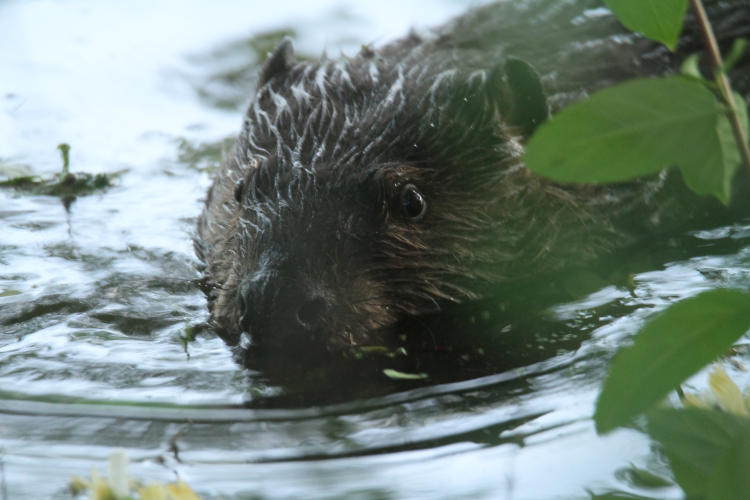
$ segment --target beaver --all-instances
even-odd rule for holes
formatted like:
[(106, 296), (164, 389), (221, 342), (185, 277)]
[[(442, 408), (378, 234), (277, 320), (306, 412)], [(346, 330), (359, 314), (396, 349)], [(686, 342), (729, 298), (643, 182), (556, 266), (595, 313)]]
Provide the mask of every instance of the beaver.
[[(228, 345), (263, 346), (286, 357), (304, 359), (312, 349), (334, 352), (348, 346), (390, 345), (402, 322), (487, 296), (501, 285), (512, 292), (515, 283), (597, 258), (661, 230), (675, 211), (671, 174), (621, 184), (598, 186), (566, 185), (546, 180), (526, 169), (522, 160), (525, 140), (548, 115), (598, 89), (636, 76), (672, 74), (686, 55), (702, 50), (697, 30), (689, 22), (676, 53), (625, 30), (611, 14), (590, 0), (530, 0), (523, 2), (501, 2), (472, 10), (435, 29), (415, 32), (378, 48), (366, 46), (356, 55), (336, 60), (296, 61), (291, 40), (284, 39), (265, 62), (234, 147), (214, 179), (198, 223), (195, 248), (203, 265), (211, 322)], [(750, 35), (750, 6), (740, 0), (712, 4), (710, 12), (723, 42)], [(733, 71), (734, 84), (747, 96), (750, 65), (746, 56)]]

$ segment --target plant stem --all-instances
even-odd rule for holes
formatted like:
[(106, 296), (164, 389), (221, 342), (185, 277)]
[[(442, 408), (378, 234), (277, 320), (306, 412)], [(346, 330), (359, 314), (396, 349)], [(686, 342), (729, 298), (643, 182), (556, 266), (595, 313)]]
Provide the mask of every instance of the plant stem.
[(734, 97), (729, 80), (725, 71), (721, 69), (723, 65), (722, 58), (712, 29), (701, 0), (691, 0), (691, 6), (696, 15), (713, 68), (716, 74), (716, 80), (722, 95), (726, 103), (729, 107), (728, 115), (731, 123), (737, 145), (738, 145), (744, 164), (750, 173), (750, 146), (748, 146), (748, 140), (742, 127), (741, 119), (736, 110)]
[(63, 161), (63, 165), (62, 169), (61, 180), (63, 180), (68, 176), (69, 172), (69, 156), (70, 146), (66, 143), (62, 143), (57, 146), (58, 150), (60, 150)]

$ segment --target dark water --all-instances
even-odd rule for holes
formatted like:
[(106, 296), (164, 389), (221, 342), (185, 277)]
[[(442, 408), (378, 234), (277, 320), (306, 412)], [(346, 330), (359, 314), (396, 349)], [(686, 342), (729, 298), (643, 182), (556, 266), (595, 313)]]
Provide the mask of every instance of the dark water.
[[(279, 392), (236, 364), (224, 344), (201, 325), (206, 319), (205, 301), (197, 286), (191, 234), (210, 175), (236, 128), (259, 59), (283, 33), (292, 33), (302, 54), (352, 52), (363, 42), (388, 40), (414, 24), (433, 25), (466, 8), (462, 1), (389, 2), (357, 7), (333, 0), (312, 5), (283, 0), (261, 10), (227, 1), (136, 3), (7, 1), (0, 4), (0, 179), (25, 172), (49, 177), (61, 167), (57, 143), (71, 144), (72, 171), (120, 173), (114, 188), (75, 200), (68, 212), (58, 198), (0, 189), (0, 469), (7, 498), (65, 498), (70, 475), (88, 476), (93, 465), (103, 472), (107, 455), (123, 447), (131, 458), (131, 474), (143, 480), (171, 481), (178, 475), (206, 498), (510, 498), (519, 499), (586, 498), (586, 492), (617, 488), (644, 493), (616, 472), (632, 463), (642, 467), (659, 466), (644, 435), (625, 430), (597, 438), (589, 417), (609, 358), (650, 314), (678, 299), (718, 285), (749, 286), (750, 220), (672, 237), (642, 264), (629, 287), (605, 282), (581, 299), (561, 302), (533, 318), (492, 326), (501, 333), (513, 330), (516, 351), (526, 353), (528, 361), (460, 381), (436, 378), (422, 387), (391, 380), (390, 394), (337, 404), (252, 410)], [(189, 326), (199, 334), (186, 348), (181, 340)], [(658, 495), (677, 499), (679, 492), (667, 489)]]

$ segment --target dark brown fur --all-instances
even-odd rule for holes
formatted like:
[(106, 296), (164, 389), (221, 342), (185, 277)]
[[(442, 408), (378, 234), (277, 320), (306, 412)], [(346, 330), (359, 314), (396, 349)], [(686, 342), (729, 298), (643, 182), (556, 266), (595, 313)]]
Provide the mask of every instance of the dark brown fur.
[[(378, 49), (368, 48), (342, 61), (295, 62), (290, 42), (284, 42), (267, 61), (235, 148), (216, 177), (198, 225), (197, 253), (205, 265), (211, 320), (227, 343), (237, 345), (245, 332), (254, 345), (276, 345), (289, 355), (305, 357), (307, 346), (387, 344), (395, 326), (405, 318), (438, 311), (446, 305), (483, 297), (496, 286), (592, 259), (658, 229), (665, 216), (664, 176), (617, 186), (584, 187), (553, 184), (528, 171), (521, 162), (524, 139), (539, 120), (539, 102), (528, 104), (508, 62), (517, 58), (537, 68), (552, 112), (592, 91), (635, 76), (673, 72), (683, 56), (700, 49), (694, 31), (684, 37), (678, 56), (623, 29), (609, 13), (585, 9), (597, 4), (586, 0), (532, 0), (524, 2), (508, 1), (476, 10), (434, 31), (408, 36)], [(750, 32), (750, 7), (737, 1), (714, 6), (717, 29), (727, 41)], [(736, 84), (748, 91), (747, 62), (735, 73)], [(424, 214), (420, 214), (420, 196), (427, 202)]]

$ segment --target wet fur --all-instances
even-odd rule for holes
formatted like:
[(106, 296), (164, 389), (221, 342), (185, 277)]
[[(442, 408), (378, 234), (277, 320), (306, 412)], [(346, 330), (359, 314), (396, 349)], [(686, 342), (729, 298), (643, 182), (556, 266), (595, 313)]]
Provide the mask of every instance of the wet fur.
[[(403, 319), (437, 311), (446, 305), (484, 297), (495, 286), (594, 258), (659, 229), (665, 205), (660, 202), (667, 176), (616, 186), (589, 187), (556, 185), (529, 172), (522, 163), (523, 143), (529, 130), (505, 63), (514, 56), (533, 65), (540, 74), (551, 112), (593, 91), (637, 75), (671, 73), (685, 55), (700, 48), (693, 33), (685, 37), (677, 56), (624, 30), (608, 12), (585, 9), (596, 4), (588, 1), (535, 0), (524, 2), (504, 2), (471, 12), (435, 30), (411, 35), (377, 49), (367, 47), (351, 58), (296, 63), (290, 42), (283, 42), (266, 63), (234, 149), (216, 177), (199, 222), (195, 248), (204, 266), (211, 319), (220, 335), (233, 346), (248, 332), (253, 343), (287, 345), (364, 345), (388, 343), (393, 327)], [(722, 35), (728, 40), (749, 32), (750, 8), (733, 2), (714, 8)], [(401, 214), (399, 194), (406, 183), (416, 185), (428, 202), (423, 219), (414, 222)], [(299, 321), (303, 305), (311, 307), (314, 325)], [(747, 70), (737, 75), (740, 88), (747, 92)], [(641, 223), (632, 226), (619, 223), (635, 214)]]

